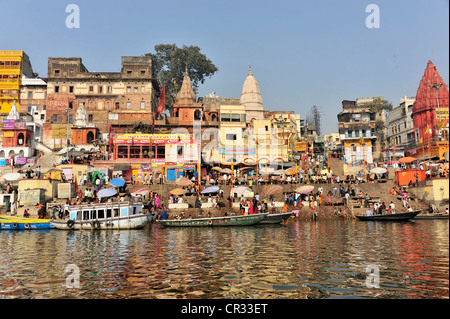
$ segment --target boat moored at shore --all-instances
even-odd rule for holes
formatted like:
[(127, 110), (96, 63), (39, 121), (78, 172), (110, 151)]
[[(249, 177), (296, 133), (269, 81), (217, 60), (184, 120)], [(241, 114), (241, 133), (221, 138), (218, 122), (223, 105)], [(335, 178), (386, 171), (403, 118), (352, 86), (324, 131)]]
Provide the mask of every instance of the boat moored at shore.
[(61, 220), (52, 219), (50, 224), (59, 229), (69, 230), (110, 229), (137, 229), (142, 228), (149, 223), (154, 220), (156, 216), (152, 214), (148, 214), (144, 213), (144, 207), (142, 203), (120, 202), (109, 202), (107, 203), (98, 203), (90, 205), (79, 205), (69, 206), (69, 219)]
[(262, 214), (242, 215), (233, 216), (215, 217), (211, 217), (191, 219), (158, 220), (157, 222), (162, 225), (168, 227), (216, 227), (243, 226), (254, 225), (265, 219), (269, 213), (260, 213)]
[(55, 228), (50, 222), (50, 220), (46, 219), (31, 218), (0, 215), (0, 230), (25, 230), (46, 229), (50, 229)]

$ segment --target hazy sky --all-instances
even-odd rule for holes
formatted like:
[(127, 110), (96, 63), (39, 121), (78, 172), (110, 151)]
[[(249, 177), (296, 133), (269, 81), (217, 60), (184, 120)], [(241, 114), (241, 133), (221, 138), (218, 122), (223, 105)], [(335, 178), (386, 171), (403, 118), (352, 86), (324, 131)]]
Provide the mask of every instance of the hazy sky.
[[(449, 73), (449, 0), (406, 1), (402, 0), (379, 1), (375, 0), (365, 1), (324, 1), (208, 0), (110, 1), (60, 0), (46, 1), (0, 0), (0, 17), (1, 21), (0, 50), (24, 50), (29, 56), (34, 69), (41, 76), (46, 77), (48, 57), (81, 57), (89, 71), (120, 71), (121, 55), (141, 55), (153, 51), (156, 44), (196, 45), (220, 70), (199, 88), (199, 97), (214, 91), (218, 96), (239, 98), (250, 65), (259, 84), (265, 110), (293, 110), (305, 119), (312, 105), (318, 105), (322, 113), (322, 134), (337, 132), (337, 115), (341, 110), (341, 100), (354, 100), (359, 97), (382, 96), (396, 106), (402, 96), (414, 96), (428, 61), (432, 60), (444, 80), (448, 85)], [(66, 7), (75, 3), (80, 9), (80, 28), (66, 28)], [(377, 13), (365, 10), (370, 3), (379, 7), (379, 28), (367, 28), (366, 18)]]

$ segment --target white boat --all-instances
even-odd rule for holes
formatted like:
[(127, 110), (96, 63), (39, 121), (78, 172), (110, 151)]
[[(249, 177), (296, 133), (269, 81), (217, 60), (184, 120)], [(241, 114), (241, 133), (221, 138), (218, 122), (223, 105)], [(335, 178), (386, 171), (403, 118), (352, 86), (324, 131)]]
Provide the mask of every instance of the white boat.
[(148, 214), (144, 213), (144, 206), (142, 203), (122, 202), (109, 202), (107, 203), (100, 203), (81, 205), (75, 205), (69, 206), (69, 219), (64, 220), (52, 219), (51, 222), (57, 229), (72, 230), (109, 229), (135, 229), (142, 228), (157, 217), (153, 214)]

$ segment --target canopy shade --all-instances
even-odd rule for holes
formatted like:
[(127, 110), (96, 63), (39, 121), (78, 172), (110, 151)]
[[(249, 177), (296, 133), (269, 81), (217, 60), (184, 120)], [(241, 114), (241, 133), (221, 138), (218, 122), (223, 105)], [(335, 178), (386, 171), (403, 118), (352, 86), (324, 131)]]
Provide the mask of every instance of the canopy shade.
[(107, 188), (109, 189), (102, 189), (98, 192), (97, 196), (100, 198), (106, 197), (110, 197), (116, 195), (117, 193), (118, 192), (114, 189), (113, 189)]
[(181, 188), (177, 188), (172, 190), (171, 189), (170, 194), (177, 195), (183, 195), (187, 193), (187, 191)]
[(314, 186), (306, 185), (302, 186), (301, 186), (297, 188), (297, 193), (304, 194), (309, 193), (314, 190)]
[(212, 186), (210, 187), (209, 187), (205, 189), (202, 191), (200, 192), (203, 194), (214, 193), (218, 191), (219, 191), (220, 187), (218, 186)]
[(382, 167), (376, 167), (372, 169), (371, 168), (370, 173), (379, 174), (383, 174), (387, 172), (387, 169)]
[(283, 191), (283, 187), (279, 185), (274, 185), (276, 186), (272, 186), (265, 192), (266, 196), (269, 195), (273, 195), (281, 193)]
[(192, 180), (191, 182), (188, 178), (184, 177), (182, 177), (178, 178), (178, 179), (174, 181), (174, 184), (181, 186), (188, 186), (192, 184)]
[(240, 187), (233, 188), (233, 192), (237, 194), (243, 194), (249, 192), (251, 192), (250, 188), (243, 186), (238, 186)]
[(147, 187), (138, 187), (138, 188), (131, 190), (130, 193), (132, 196), (144, 196), (149, 192), (149, 188)]
[(15, 181), (19, 179), (20, 177), (20, 173), (8, 173), (4, 175), (3, 174), (3, 178), (7, 181)]
[(400, 158), (398, 161), (401, 163), (410, 163), (418, 159), (411, 157), (403, 157), (405, 158)]
[(124, 180), (120, 178), (116, 178), (112, 179), (109, 183), (114, 186), (119, 187), (121, 187), (125, 185), (125, 180)]

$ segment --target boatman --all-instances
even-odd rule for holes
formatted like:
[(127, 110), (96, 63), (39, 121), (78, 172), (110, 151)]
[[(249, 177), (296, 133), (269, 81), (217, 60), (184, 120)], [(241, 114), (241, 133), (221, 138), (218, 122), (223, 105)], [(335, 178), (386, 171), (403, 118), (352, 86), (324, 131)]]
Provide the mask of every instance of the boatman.
[(370, 211), (370, 207), (366, 212), (366, 216), (373, 216), (373, 214), (371, 210)]

